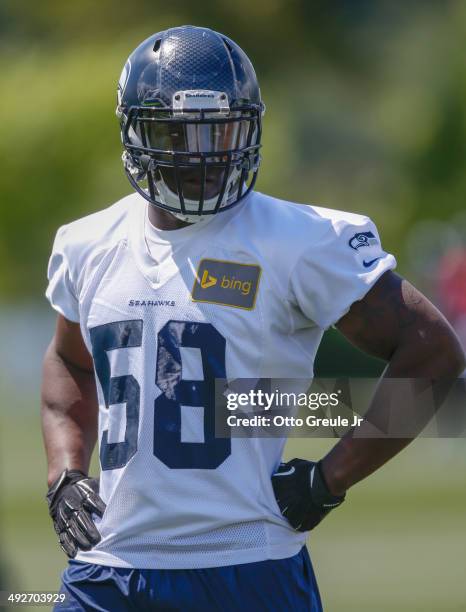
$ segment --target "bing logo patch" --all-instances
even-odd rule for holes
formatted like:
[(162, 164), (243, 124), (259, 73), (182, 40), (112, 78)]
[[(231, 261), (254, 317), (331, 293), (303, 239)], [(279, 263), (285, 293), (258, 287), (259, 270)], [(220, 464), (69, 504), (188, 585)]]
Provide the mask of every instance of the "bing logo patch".
[(250, 310), (254, 308), (262, 268), (258, 265), (211, 259), (201, 259), (192, 291), (192, 300), (196, 302), (206, 302)]

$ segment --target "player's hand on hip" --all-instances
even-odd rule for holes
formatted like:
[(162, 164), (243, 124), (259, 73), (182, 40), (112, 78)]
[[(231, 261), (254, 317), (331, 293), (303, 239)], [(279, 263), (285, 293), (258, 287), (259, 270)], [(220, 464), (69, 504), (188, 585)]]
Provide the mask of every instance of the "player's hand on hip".
[(275, 496), (282, 515), (286, 518), (294, 529), (298, 531), (308, 531), (316, 527), (329, 512), (343, 503), (345, 496), (335, 496), (329, 490), (323, 475), (320, 462), (314, 462), (296, 458), (286, 463), (281, 463), (277, 471), (272, 477), (272, 483)]
[(55, 530), (58, 535), (61, 547), (70, 558), (74, 558), (79, 550), (89, 550), (100, 541), (101, 537), (92, 519), (92, 513), (102, 517), (106, 507), (99, 495), (99, 481), (88, 476), (79, 470), (65, 470), (50, 487), (46, 496)]

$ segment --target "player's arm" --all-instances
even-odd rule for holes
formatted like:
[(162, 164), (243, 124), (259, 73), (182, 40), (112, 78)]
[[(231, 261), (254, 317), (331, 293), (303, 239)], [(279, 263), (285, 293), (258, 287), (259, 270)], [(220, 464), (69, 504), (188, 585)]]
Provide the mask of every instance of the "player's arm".
[(68, 321), (62, 315), (58, 315), (54, 336), (45, 354), (43, 365), (42, 394), (42, 427), (48, 463), (48, 485), (52, 484), (65, 468), (80, 470), (87, 473), (93, 449), (96, 444), (98, 408), (92, 358), (83, 341), (79, 324)]
[[(295, 529), (304, 531), (314, 528), (328, 512), (342, 503), (349, 488), (375, 471), (409, 444), (413, 438), (374, 437), (374, 430), (385, 431), (385, 424), (396, 419), (417, 423), (418, 430), (413, 435), (419, 433), (431, 417), (431, 411), (425, 409), (420, 393), (429, 387), (440, 402), (452, 382), (465, 369), (465, 355), (453, 330), (441, 313), (419, 292), (410, 283), (389, 271), (383, 275), (361, 301), (355, 302), (349, 311), (337, 324), (337, 328), (356, 346), (368, 354), (386, 360), (388, 364), (362, 424), (358, 427), (357, 436), (351, 429), (322, 460), (317, 463), (298, 459), (282, 464), (272, 478), (275, 495), (282, 513)], [(395, 379), (411, 379), (409, 384), (393, 384)]]
[[(418, 434), (431, 418), (431, 410), (423, 410), (423, 404), (417, 400), (417, 394), (425, 388), (432, 387), (434, 395), (439, 399), (449, 390), (449, 384), (465, 369), (465, 355), (458, 338), (446, 319), (427, 298), (407, 281), (390, 271), (384, 274), (362, 300), (354, 303), (349, 311), (336, 325), (340, 332), (357, 347), (368, 354), (386, 360), (388, 364), (366, 415), (366, 422), (362, 424), (356, 437), (350, 432), (340, 440), (322, 461), (322, 470), (330, 491), (340, 496), (350, 487), (376, 470), (409, 444), (413, 438), (384, 438), (364, 437), (371, 434), (371, 424), (386, 424), (388, 415), (392, 410), (391, 417), (418, 423)], [(394, 385), (392, 378), (413, 379), (410, 385)], [(401, 412), (393, 414), (394, 407), (398, 406)], [(400, 394), (394, 403), (393, 393)]]
[(96, 442), (97, 430), (98, 406), (92, 359), (83, 341), (79, 324), (71, 322), (59, 315), (57, 321), (55, 334), (45, 354), (43, 368), (41, 413), (44, 441), (47, 455), (49, 492), (47, 496), (51, 515), (63, 549), (70, 557), (74, 557), (78, 548), (88, 549), (100, 540), (100, 536), (91, 519), (92, 512), (101, 515), (106, 507), (98, 495), (98, 481), (87, 477), (92, 452)]

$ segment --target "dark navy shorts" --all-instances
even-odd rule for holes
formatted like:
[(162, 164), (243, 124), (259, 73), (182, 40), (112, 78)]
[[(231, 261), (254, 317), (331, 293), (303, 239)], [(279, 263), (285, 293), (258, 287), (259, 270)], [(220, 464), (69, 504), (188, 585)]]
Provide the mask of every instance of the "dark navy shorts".
[(124, 612), (128, 611), (215, 612), (322, 612), (322, 607), (315, 576), (307, 550), (304, 546), (299, 553), (290, 558), (211, 568), (181, 570), (165, 569), (135, 569), (110, 567), (71, 560), (62, 577), (61, 593), (67, 593), (66, 603), (56, 605), (54, 610), (71, 612), (86, 611)]

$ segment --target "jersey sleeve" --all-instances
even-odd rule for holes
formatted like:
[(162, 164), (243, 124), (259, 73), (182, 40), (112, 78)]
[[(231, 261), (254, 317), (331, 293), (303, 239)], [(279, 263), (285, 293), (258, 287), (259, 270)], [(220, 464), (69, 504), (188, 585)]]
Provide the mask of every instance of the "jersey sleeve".
[(57, 232), (48, 266), (48, 286), (46, 292), (46, 297), (53, 308), (67, 319), (73, 322), (79, 322), (79, 303), (75, 286), (70, 269), (70, 264), (66, 252), (66, 226), (62, 226)]
[(360, 216), (358, 222), (338, 221), (329, 223), (327, 231), (314, 244), (310, 244), (300, 256), (290, 275), (290, 288), (291, 300), (308, 320), (319, 327), (326, 329), (335, 323), (347, 313), (353, 303), (362, 299), (383, 273), (396, 267), (395, 257), (383, 250), (376, 226), (369, 218)]

